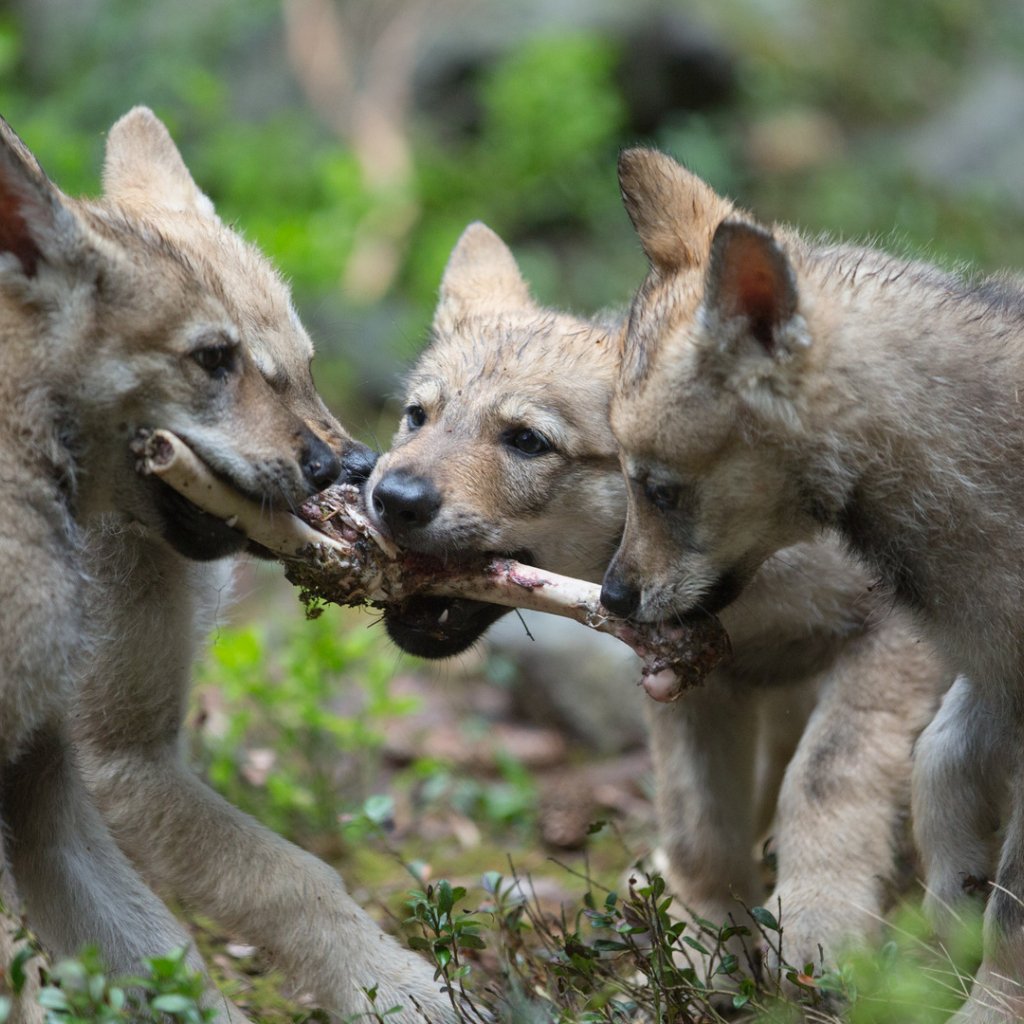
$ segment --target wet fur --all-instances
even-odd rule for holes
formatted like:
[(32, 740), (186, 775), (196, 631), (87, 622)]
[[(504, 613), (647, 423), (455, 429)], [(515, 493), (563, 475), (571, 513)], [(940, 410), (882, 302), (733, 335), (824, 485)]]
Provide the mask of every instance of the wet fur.
[[(1020, 739), (1024, 718), (1024, 625), (1022, 615), (1024, 528), (1019, 470), (1024, 454), (1024, 411), (1019, 394), (1024, 327), (1024, 286), (1010, 277), (972, 281), (865, 247), (806, 240), (791, 229), (760, 227), (663, 154), (634, 150), (623, 156), (620, 181), (652, 270), (632, 309), (626, 376), (613, 404), (612, 421), (632, 477), (653, 473), (694, 491), (698, 499), (688, 512), (655, 513), (639, 491), (633, 496), (622, 545), (610, 570), (620, 583), (639, 588), (641, 618), (685, 612), (726, 568), (752, 568), (780, 547), (834, 528), (909, 611), (955, 670), (964, 672), (921, 739), (914, 767), (914, 820), (929, 885), (927, 906), (940, 924), (995, 873), (987, 905), (985, 959), (958, 1020), (978, 1024), (1024, 1017), (1024, 788), (1020, 783)], [(700, 219), (701, 247), (666, 244), (666, 231), (686, 232)], [(1001, 853), (995, 830), (1005, 827)]]

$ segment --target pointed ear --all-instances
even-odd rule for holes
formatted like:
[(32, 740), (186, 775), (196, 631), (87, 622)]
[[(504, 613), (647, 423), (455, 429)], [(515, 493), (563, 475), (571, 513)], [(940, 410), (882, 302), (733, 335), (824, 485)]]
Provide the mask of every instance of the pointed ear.
[(637, 148), (620, 153), (618, 168), (620, 189), (626, 210), (639, 236), (641, 244), (653, 267), (661, 271), (672, 271), (700, 265), (706, 256), (708, 240), (715, 225), (732, 212), (732, 204), (718, 195), (710, 186), (670, 157), (655, 150)]
[(216, 217), (213, 204), (196, 186), (179, 152), (166, 128), (150, 109), (138, 105), (113, 124), (108, 136), (103, 174), (104, 193), (107, 197), (124, 204), (154, 205), (177, 212), (189, 212), (208, 217)]
[(795, 275), (788, 258), (771, 234), (753, 225), (736, 221), (725, 221), (717, 228), (712, 243), (704, 303), (706, 309), (720, 324), (742, 317), (746, 322), (746, 332), (761, 345), (769, 356), (789, 344), (783, 328), (791, 321), (797, 310), (797, 291)]
[(34, 277), (41, 262), (61, 262), (68, 251), (77, 245), (79, 234), (77, 220), (65, 204), (63, 196), (47, 177), (34, 157), (6, 121), (0, 118), (0, 255), (9, 254), (17, 259), (22, 273), (27, 277)]
[(441, 281), (437, 313), (453, 316), (463, 316), (476, 310), (514, 309), (533, 306), (528, 287), (510, 250), (497, 234), (481, 222), (474, 222), (465, 229), (451, 253)]

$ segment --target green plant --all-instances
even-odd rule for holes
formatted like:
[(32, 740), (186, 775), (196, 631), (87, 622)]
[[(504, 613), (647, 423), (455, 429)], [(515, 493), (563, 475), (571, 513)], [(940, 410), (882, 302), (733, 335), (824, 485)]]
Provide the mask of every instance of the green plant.
[[(419, 189), (422, 215), (409, 248), (405, 282), (414, 297), (426, 308), (433, 302), (440, 273), (458, 235), (470, 220), (483, 219), (511, 241), (538, 231), (578, 233), (599, 231), (606, 220), (619, 224), (622, 216), (614, 187), (613, 166), (625, 108), (613, 78), (617, 55), (615, 44), (596, 34), (575, 32), (538, 37), (495, 61), (480, 83), (481, 127), (479, 135), (458, 145), (441, 148), (424, 139), (418, 154)], [(527, 253), (528, 272), (538, 294), (555, 293), (564, 304), (564, 268), (557, 260), (532, 262)], [(603, 305), (617, 291), (602, 275), (600, 284), (608, 286), (594, 301)]]
[[(784, 913), (764, 907), (740, 908), (753, 927), (701, 920), (682, 922), (672, 912), (672, 901), (659, 874), (634, 871), (624, 894), (598, 885), (590, 875), (566, 868), (586, 884), (578, 905), (563, 904), (559, 915), (543, 908), (529, 881), (516, 873), (485, 872), (482, 882), (485, 898), (474, 910), (458, 906), (467, 896), (466, 888), (443, 881), (410, 893), (408, 922), (420, 932), (410, 943), (426, 954), (457, 999), (456, 1006), (463, 1021), (474, 1021), (487, 1011), (502, 1019), (570, 1024), (625, 1024), (642, 1018), (655, 1024), (721, 1024), (741, 1009), (744, 1019), (759, 1024), (787, 1024), (808, 1018), (826, 1024), (935, 1024), (948, 1018), (965, 995), (980, 952), (980, 921), (969, 920), (943, 945), (933, 941), (918, 907), (904, 906), (895, 913), (882, 943), (850, 951), (833, 964), (786, 964)], [(486, 980), (471, 966), (474, 957), (497, 958), (499, 968)], [(770, 951), (783, 965), (775, 971), (765, 971), (762, 957)]]
[(466, 896), (466, 888), (441, 880), (436, 886), (429, 885), (423, 890), (411, 891), (407, 903), (411, 913), (406, 921), (407, 925), (419, 926), (420, 934), (409, 938), (411, 948), (424, 952), (435, 966), (435, 978), (443, 978), (457, 1013), (465, 1019), (482, 1021), (486, 1019), (477, 1009), (467, 993), (465, 982), (472, 970), (464, 955), (467, 951), (485, 949), (485, 944), (480, 935), (481, 924), (473, 911), (456, 911), (455, 904)]
[(204, 691), (212, 691), (224, 709), (215, 728), (207, 719), (198, 754), (210, 782), (228, 798), (279, 831), (293, 835), (336, 834), (339, 813), (357, 811), (371, 790), (383, 742), (383, 724), (390, 718), (408, 713), (417, 705), (414, 699), (393, 696), (390, 684), (399, 660), (379, 635), (362, 621), (335, 608), (307, 622), (297, 614), (276, 631), (254, 626), (218, 631), (200, 674), (200, 702)]
[(462, 815), (495, 828), (521, 833), (530, 831), (534, 827), (537, 803), (537, 786), (530, 772), (518, 761), (499, 749), (495, 754), (498, 777), (470, 774), (447, 762), (431, 758), (422, 758), (413, 762), (405, 774), (405, 781), (416, 785), (420, 802), (431, 807), (448, 807)]
[(216, 1012), (212, 1007), (203, 1005), (204, 978), (185, 963), (186, 950), (182, 948), (165, 956), (146, 959), (146, 970), (138, 976), (116, 979), (109, 978), (95, 949), (87, 949), (77, 958), (61, 960), (49, 972), (48, 981), (39, 994), (39, 1003), (47, 1010), (47, 1024), (115, 1024), (148, 1021), (179, 1021), (183, 1024), (203, 1024), (214, 1019)]

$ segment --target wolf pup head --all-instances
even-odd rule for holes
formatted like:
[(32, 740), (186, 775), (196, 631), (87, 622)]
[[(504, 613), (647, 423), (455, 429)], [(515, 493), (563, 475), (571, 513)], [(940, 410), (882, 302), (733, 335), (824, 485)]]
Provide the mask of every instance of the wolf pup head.
[(351, 440), (319, 399), (309, 371), (313, 348), (293, 308), (287, 288), (263, 256), (219, 220), (209, 199), (197, 188), (163, 124), (146, 108), (136, 108), (115, 124), (108, 137), (101, 200), (76, 202), (59, 192), (6, 124), (0, 134), (0, 298), (11, 336), (42, 339), (25, 359), (47, 367), (48, 386), (65, 423), (61, 429), (75, 460), (73, 505), (79, 522), (130, 521), (155, 531), (186, 556), (203, 560), (231, 553), (245, 544), (243, 535), (200, 511), (157, 480), (137, 474), (129, 444), (141, 430), (163, 427), (178, 433), (215, 472), (243, 494), (274, 507), (290, 507), (333, 481), (345, 467), (364, 477), (373, 463), (367, 449)]
[(818, 526), (804, 506), (784, 438), (798, 411), (794, 393), (809, 353), (809, 334), (801, 311), (794, 269), (782, 245), (668, 156), (635, 149), (621, 155), (620, 180), (624, 201), (652, 267), (631, 308), (621, 375), (610, 413), (628, 484), (628, 513), (622, 542), (605, 576), (602, 600), (610, 610), (646, 621), (719, 610), (737, 597), (763, 560), (779, 548), (810, 536)]
[[(368, 502), (379, 525), (409, 549), (445, 558), (474, 553), (510, 554), (553, 571), (600, 578), (619, 536), (624, 502), (615, 444), (608, 425), (608, 409), (618, 355), (617, 330), (542, 308), (534, 302), (512, 254), (495, 232), (477, 222), (466, 229), (453, 250), (443, 276), (430, 344), (408, 378), (403, 416), (391, 450), (382, 457), (368, 484)], [(490, 605), (430, 598), (387, 611), (385, 619), (390, 635), (403, 648), (425, 656), (446, 657), (467, 648), (504, 610)]]

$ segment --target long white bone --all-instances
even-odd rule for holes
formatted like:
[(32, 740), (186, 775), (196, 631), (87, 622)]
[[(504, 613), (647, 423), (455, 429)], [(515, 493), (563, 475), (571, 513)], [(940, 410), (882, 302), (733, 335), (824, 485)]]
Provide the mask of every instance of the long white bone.
[(220, 481), (182, 440), (169, 431), (157, 430), (141, 435), (135, 444), (140, 471), (154, 474), (204, 511), (227, 522), (284, 562), (289, 579), (316, 597), (339, 604), (396, 604), (420, 594), (453, 597), (537, 610), (567, 617), (625, 641), (643, 659), (642, 682), (649, 695), (661, 701), (676, 699), (684, 689), (699, 683), (728, 651), (728, 641), (717, 619), (702, 619), (685, 628), (632, 623), (609, 614), (600, 604), (600, 587), (503, 558), (482, 559), (454, 566), (398, 549), (365, 515), (360, 490), (351, 486), (335, 486), (309, 500), (300, 510), (304, 518), (258, 505)]

